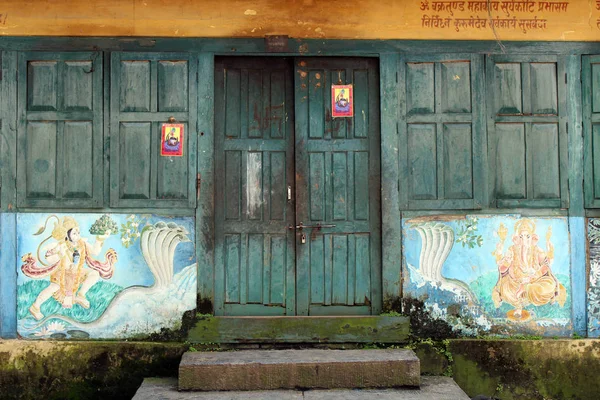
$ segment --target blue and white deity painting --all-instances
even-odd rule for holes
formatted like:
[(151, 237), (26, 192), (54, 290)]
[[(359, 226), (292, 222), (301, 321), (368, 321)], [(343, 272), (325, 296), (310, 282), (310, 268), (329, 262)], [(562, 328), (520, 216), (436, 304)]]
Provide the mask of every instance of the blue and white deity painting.
[(433, 317), (445, 319), (457, 332), (469, 335), (492, 334), (503, 335), (522, 334), (552, 336), (569, 336), (572, 332), (569, 234), (567, 219), (560, 217), (538, 218), (527, 218), (516, 215), (505, 215), (451, 216), (446, 215), (413, 218), (403, 220), (404, 296), (421, 299)]
[(194, 219), (190, 217), (172, 218), (152, 215), (104, 214), (50, 214), (26, 213), (17, 215), (17, 249), (21, 264), (18, 270), (18, 332), (22, 337), (34, 339), (143, 338), (164, 328), (176, 329), (180, 326), (183, 313), (195, 308), (197, 280), (194, 240)]

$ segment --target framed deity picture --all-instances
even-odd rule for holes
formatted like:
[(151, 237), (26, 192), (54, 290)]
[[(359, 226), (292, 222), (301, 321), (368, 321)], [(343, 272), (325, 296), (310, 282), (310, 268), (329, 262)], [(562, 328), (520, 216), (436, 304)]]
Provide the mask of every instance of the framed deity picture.
[(332, 117), (353, 117), (353, 84), (349, 84), (345, 85), (331, 85), (331, 103)]
[(184, 138), (184, 124), (162, 124), (161, 135), (161, 156), (183, 156)]

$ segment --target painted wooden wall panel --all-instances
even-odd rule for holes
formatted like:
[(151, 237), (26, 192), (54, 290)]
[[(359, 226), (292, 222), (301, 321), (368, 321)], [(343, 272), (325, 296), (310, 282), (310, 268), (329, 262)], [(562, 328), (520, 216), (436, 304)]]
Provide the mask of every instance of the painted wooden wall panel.
[[(196, 203), (196, 191), (195, 184), (197, 144), (197, 59), (195, 55), (168, 53), (140, 53), (111, 53), (110, 106), (111, 161), (110, 166), (110, 206), (117, 207), (193, 208)], [(161, 156), (161, 131), (164, 123), (177, 123), (183, 125), (182, 156)], [(139, 183), (135, 183), (138, 174), (144, 178)], [(141, 145), (136, 149), (137, 140)], [(128, 132), (135, 128), (136, 133)], [(133, 189), (133, 193), (125, 193)]]
[(433, 200), (438, 198), (437, 191), (437, 139), (436, 124), (411, 124), (408, 128), (408, 134), (409, 164), (410, 168), (408, 172), (411, 177), (411, 200)]
[(434, 63), (407, 63), (406, 69), (407, 73), (406, 81), (407, 83), (406, 91), (407, 101), (407, 115), (435, 113), (435, 91), (434, 86), (435, 82), (434, 75)]
[(526, 163), (525, 140), (525, 128), (524, 124), (512, 123), (514, 124), (496, 124), (495, 130), (496, 136), (496, 158), (495, 162), (496, 178), (496, 192), (498, 198), (515, 199), (523, 199), (527, 197), (526, 186)]
[(423, 56), (407, 55), (402, 60), (400, 67), (399, 93), (401, 98), (399, 129), (399, 144), (401, 148), (400, 167), (408, 177), (400, 180), (402, 192), (408, 203), (402, 208), (413, 209), (468, 209), (481, 208), (484, 189), (483, 175), (478, 173), (484, 169), (484, 138), (478, 133), (483, 120), (480, 114), (483, 77), (482, 60), (471, 55), (435, 55)]
[(59, 52), (55, 53), (21, 53), (19, 61), (19, 133), (18, 150), (19, 154), (17, 172), (22, 185), (17, 188), (19, 206), (41, 206), (58, 208), (73, 207), (97, 207), (102, 204), (103, 188), (102, 163), (102, 63), (97, 53)]
[(559, 137), (557, 124), (532, 124), (529, 136), (528, 144), (533, 150), (531, 153), (531, 161), (532, 165), (531, 169), (533, 181), (533, 199), (555, 199), (560, 197), (560, 180), (557, 178), (560, 176), (559, 165)]
[(473, 161), (474, 155), (472, 151), (472, 133), (470, 124), (443, 124), (444, 146), (444, 193), (446, 198), (459, 199), (469, 199), (473, 198)]
[(557, 115), (558, 113), (557, 67), (555, 63), (530, 63), (531, 95), (531, 112), (534, 114), (550, 114)]
[(600, 56), (595, 56), (584, 56), (582, 64), (582, 98), (583, 124), (585, 155), (585, 206), (589, 208), (600, 208)]
[(64, 146), (64, 164), (63, 169), (64, 173), (58, 178), (63, 180), (62, 184), (63, 196), (66, 198), (93, 198), (94, 181), (93, 166), (88, 162), (94, 157), (93, 153), (94, 151), (93, 144), (94, 140), (93, 133), (93, 121), (66, 121), (63, 126)]
[(567, 116), (565, 64), (562, 58), (547, 56), (532, 57), (526, 56), (489, 56), (487, 69), (488, 81), (487, 103), (488, 109), (488, 117), (489, 153), (491, 157), (490, 172), (496, 175), (495, 198), (491, 202), (498, 207), (560, 207), (564, 208), (568, 207), (567, 178)]
[(446, 113), (469, 113), (472, 111), (471, 104), (471, 66), (469, 62), (443, 62), (440, 64), (441, 68), (441, 112)]
[(27, 184), (26, 193), (27, 197), (52, 199), (57, 197), (57, 185), (56, 178), (57, 160), (58, 122), (29, 122), (27, 125), (27, 143), (28, 145), (26, 154), (27, 160)]
[(125, 122), (119, 124), (119, 190), (120, 188), (119, 198), (124, 199), (151, 199), (151, 163), (152, 147), (151, 138), (153, 133), (151, 123), (147, 122)]
[(62, 98), (64, 102), (64, 109), (67, 111), (93, 111), (93, 81), (91, 72), (94, 64), (90, 61), (66, 61), (63, 69), (64, 79)]
[(523, 112), (522, 101), (521, 65), (518, 63), (496, 63), (494, 68), (496, 85), (494, 90), (496, 101), (495, 112), (498, 114), (518, 114)]

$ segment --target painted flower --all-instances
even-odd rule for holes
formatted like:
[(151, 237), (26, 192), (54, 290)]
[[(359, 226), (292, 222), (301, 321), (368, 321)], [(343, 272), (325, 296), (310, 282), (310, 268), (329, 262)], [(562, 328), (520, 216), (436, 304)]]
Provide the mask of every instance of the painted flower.
[(49, 331), (56, 332), (64, 331), (65, 330), (65, 326), (63, 323), (59, 322), (52, 322), (46, 326)]

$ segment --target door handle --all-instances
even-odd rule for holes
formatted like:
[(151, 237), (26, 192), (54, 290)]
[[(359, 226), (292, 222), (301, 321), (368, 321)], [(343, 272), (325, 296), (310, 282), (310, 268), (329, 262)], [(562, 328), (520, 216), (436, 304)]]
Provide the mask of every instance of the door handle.
[(288, 229), (296, 229), (313, 228), (317, 229), (326, 228), (333, 228), (337, 226), (334, 224), (324, 224), (318, 223), (315, 225), (304, 225), (301, 221), (300, 224), (295, 226), (291, 225), (288, 226)]
[(287, 200), (290, 201), (292, 200), (292, 190), (291, 186), (288, 185), (287, 190)]

